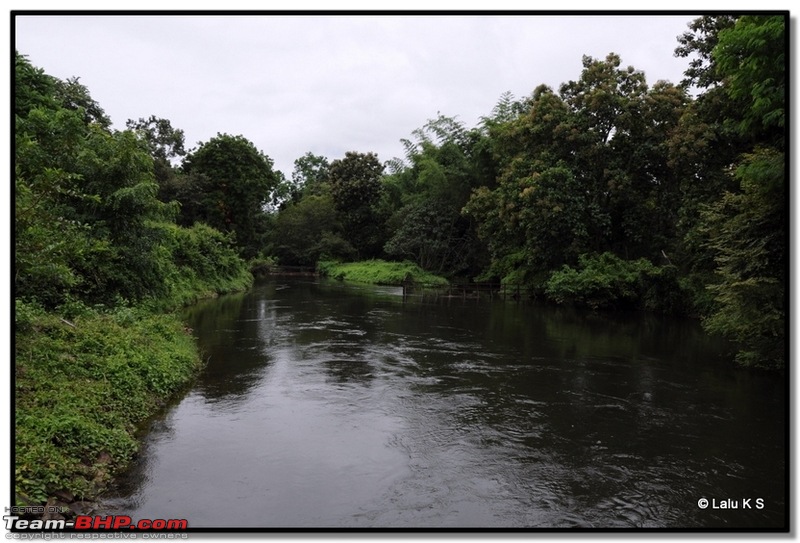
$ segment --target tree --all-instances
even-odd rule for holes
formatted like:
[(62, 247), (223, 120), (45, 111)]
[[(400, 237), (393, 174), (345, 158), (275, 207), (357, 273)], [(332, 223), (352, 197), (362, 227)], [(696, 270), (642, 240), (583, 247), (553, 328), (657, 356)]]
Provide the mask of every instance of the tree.
[(27, 117), (31, 110), (37, 108), (53, 109), (59, 106), (58, 102), (55, 98), (55, 90), (57, 83), (57, 79), (46, 74), (43, 70), (32, 65), (25, 55), (15, 51), (14, 99), (15, 115), (23, 119)]
[(15, 192), (14, 231), (15, 251), (14, 276), (15, 296), (19, 298), (35, 298), (43, 305), (51, 307), (63, 302), (68, 293), (85, 280), (75, 268), (93, 252), (104, 250), (103, 244), (93, 242), (87, 227), (70, 216), (70, 209), (65, 200), (84, 196), (80, 191), (80, 177), (70, 165), (71, 160), (61, 160), (55, 157), (71, 158), (77, 153), (85, 128), (78, 114), (62, 109), (47, 110), (41, 107), (29, 110), (24, 106), (18, 109), (26, 116), (16, 116), (15, 145)]
[(711, 205), (700, 223), (707, 234), (706, 246), (716, 263), (716, 279), (709, 287), (715, 296), (715, 306), (704, 322), (708, 329), (726, 335), (739, 345), (738, 361), (743, 364), (783, 368), (785, 361), (785, 312), (787, 219), (784, 146), (785, 68), (783, 57), (787, 17), (748, 16), (738, 19), (733, 27), (721, 31), (712, 55), (717, 62), (725, 93), (731, 101), (739, 106), (736, 117), (730, 119), (741, 136), (752, 144), (752, 151), (744, 154), (733, 176), (737, 186)]
[(204, 222), (221, 231), (235, 233), (235, 241), (243, 256), (247, 258), (254, 257), (262, 250), (267, 226), (266, 207), (270, 200), (270, 195), (279, 180), (272, 168), (273, 162), (244, 137), (219, 134), (187, 155), (182, 166), (184, 173), (194, 176), (194, 190), (198, 191), (200, 201), (194, 219)]
[(384, 248), (388, 255), (400, 258), (409, 258), (423, 268), (441, 275), (476, 274), (485, 266), (485, 244), (478, 238), (474, 218), (460, 213), (470, 196), (471, 190), (494, 179), (495, 167), (491, 154), (491, 144), (484, 128), (469, 130), (458, 119), (441, 115), (412, 132), (413, 140), (402, 140), (406, 149), (406, 161), (384, 180), (388, 195), (387, 206), (393, 211), (387, 225), (393, 234)]
[(327, 184), (329, 163), (326, 157), (309, 152), (294, 161), (294, 169), (290, 180), (282, 178), (273, 191), (271, 206), (275, 209), (282, 209), (291, 203), (297, 203), (306, 195), (319, 195), (327, 192), (328, 188)]
[[(515, 106), (501, 101), (502, 115), (487, 125), (499, 171), (496, 187), (477, 190), (464, 210), (478, 220), (481, 237), (489, 244), (493, 262), (488, 275), (542, 284), (549, 273), (565, 264), (575, 265), (580, 254), (610, 252), (625, 259), (645, 257), (655, 261), (674, 248), (676, 214), (680, 204), (679, 180), (670, 165), (668, 141), (689, 99), (682, 89), (661, 81), (649, 89), (643, 74), (632, 67), (621, 67), (621, 58), (612, 52), (603, 61), (585, 56), (580, 78), (561, 85), (558, 95), (545, 85), (537, 87), (529, 98)], [(652, 227), (642, 228), (648, 222)]]
[[(187, 230), (172, 223), (177, 207), (158, 200), (154, 175), (153, 149), (139, 131), (112, 131), (100, 117), (100, 107), (90, 110), (79, 104), (96, 104), (84, 87), (77, 88), (77, 79), (65, 85), (33, 66), (21, 55), (17, 55), (15, 70), (15, 295), (18, 300), (51, 309), (77, 302), (113, 306), (150, 300), (159, 303), (183, 302), (200, 289), (221, 289), (241, 285), (247, 280), (243, 262), (230, 247), (228, 237), (203, 225)], [(64, 88), (72, 89), (71, 100), (64, 99)]]
[(722, 29), (712, 55), (718, 66), (718, 73), (723, 77), (726, 92), (733, 101), (742, 104), (743, 115), (739, 125), (740, 132), (748, 134), (754, 139), (767, 140), (774, 146), (783, 145), (786, 62), (785, 57), (785, 30), (788, 19), (784, 16), (744, 16), (737, 20), (735, 26)]
[(342, 227), (330, 195), (318, 195), (310, 194), (295, 203), (289, 203), (277, 215), (272, 233), (272, 251), (282, 264), (291, 265), (314, 266), (319, 260), (330, 259), (350, 259), (355, 257), (355, 251), (350, 243), (344, 239)]
[[(96, 117), (98, 109), (87, 116), (87, 110), (75, 103), (94, 104), (86, 88), (76, 88), (76, 80), (69, 84), (78, 97), (69, 103), (63, 99), (64, 85), (29, 65), (24, 57), (18, 56), (16, 68), (19, 73), (19, 104), (15, 104), (16, 117), (15, 174), (15, 236), (16, 291), (18, 296), (33, 298), (48, 306), (54, 306), (73, 298), (98, 303), (112, 303), (118, 298), (137, 300), (160, 291), (163, 285), (159, 253), (160, 235), (153, 227), (154, 222), (170, 219), (171, 209), (155, 199), (156, 187), (152, 175), (153, 164), (143, 144), (129, 131), (110, 131)], [(26, 81), (32, 84), (28, 89), (23, 85)]]
[(173, 160), (185, 156), (186, 152), (184, 148), (184, 134), (182, 130), (173, 128), (170, 121), (152, 115), (147, 120), (140, 118), (137, 122), (130, 119), (126, 122), (127, 128), (132, 131), (143, 141), (153, 159), (154, 173), (155, 179), (158, 184), (158, 197), (162, 202), (182, 201), (185, 196), (181, 192), (180, 187), (186, 185), (186, 181), (178, 168), (173, 165)]
[(144, 140), (151, 155), (156, 160), (168, 162), (176, 158), (185, 156), (186, 152), (184, 148), (185, 139), (183, 130), (174, 128), (169, 120), (151, 115), (147, 120), (140, 118), (136, 121), (129, 119), (126, 123), (127, 128), (135, 132)]
[(383, 190), (381, 180), (383, 166), (374, 153), (347, 152), (344, 158), (332, 162), (328, 170), (332, 197), (336, 209), (342, 218), (343, 224), (351, 243), (358, 253), (359, 258), (369, 258), (379, 256), (384, 242), (383, 224), (386, 220), (378, 214), (378, 206)]
[(294, 161), (294, 170), (292, 174), (292, 182), (299, 187), (305, 192), (316, 194), (321, 193), (323, 184), (328, 183), (330, 163), (326, 157), (309, 152)]
[(73, 77), (65, 80), (56, 80), (55, 92), (56, 97), (64, 108), (79, 112), (86, 124), (95, 123), (105, 129), (111, 128), (111, 120), (100, 106), (91, 96), (87, 88), (79, 82), (79, 77)]
[(786, 249), (785, 160), (783, 154), (773, 150), (761, 149), (746, 157), (735, 173), (741, 184), (741, 192), (725, 194), (705, 215), (705, 226), (711, 230), (708, 244), (717, 264), (717, 280), (709, 286), (715, 296), (716, 306), (704, 323), (708, 330), (723, 334), (740, 346), (737, 361), (745, 365), (783, 367), (785, 359), (785, 327)]
[(716, 265), (713, 254), (708, 250), (708, 238), (709, 230), (705, 228), (704, 209), (721, 199), (726, 192), (736, 190), (736, 180), (730, 173), (730, 169), (749, 148), (747, 137), (742, 135), (730, 119), (735, 119), (741, 114), (728, 97), (723, 86), (713, 86), (685, 106), (676, 125), (669, 134), (666, 144), (668, 151), (668, 165), (678, 183), (679, 201), (675, 226), (676, 242), (671, 259), (680, 266), (684, 276), (684, 284), (693, 291), (694, 309), (695, 314), (702, 315), (711, 310), (712, 298), (706, 286), (712, 279)]
[(704, 89), (716, 86), (720, 83), (715, 60), (712, 53), (717, 44), (719, 34), (721, 30), (732, 27), (735, 23), (737, 17), (733, 15), (708, 15), (697, 18), (689, 24), (690, 30), (678, 37), (679, 45), (675, 50), (675, 56), (683, 58), (694, 56), (690, 62), (689, 67), (684, 73), (685, 77), (681, 84), (686, 88), (694, 86)]
[(468, 269), (474, 244), (478, 241), (466, 218), (446, 198), (445, 199), (423, 200), (409, 204), (400, 209), (397, 214), (401, 221), (393, 235), (386, 244), (384, 250), (388, 255), (411, 260), (425, 270), (430, 271), (438, 275), (458, 273)]
[(73, 77), (66, 80), (61, 80), (47, 74), (41, 69), (35, 67), (30, 63), (25, 55), (15, 52), (15, 114), (24, 118), (34, 108), (41, 107), (51, 110), (61, 108), (75, 112), (86, 126), (94, 122), (106, 130), (110, 127), (111, 121), (100, 106), (91, 96), (88, 89), (80, 83), (78, 77)]

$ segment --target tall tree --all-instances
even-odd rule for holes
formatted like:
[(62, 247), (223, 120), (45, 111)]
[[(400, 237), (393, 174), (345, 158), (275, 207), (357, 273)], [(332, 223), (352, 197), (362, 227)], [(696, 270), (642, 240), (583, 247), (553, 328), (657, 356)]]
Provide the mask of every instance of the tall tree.
[(383, 166), (374, 153), (347, 152), (343, 159), (334, 160), (330, 165), (328, 171), (333, 201), (337, 211), (342, 218), (345, 229), (352, 244), (360, 258), (370, 258), (380, 256), (385, 236), (383, 229), (385, 218), (380, 216), (378, 206), (383, 190), (381, 179)]
[(712, 54), (718, 65), (718, 72), (722, 76), (727, 94), (735, 102), (742, 105), (743, 115), (738, 127), (741, 132), (748, 135), (755, 141), (767, 141), (770, 145), (782, 148), (784, 140), (786, 58), (785, 53), (785, 30), (787, 22), (785, 16), (744, 16), (737, 20), (735, 25), (720, 31), (719, 40)]
[(761, 149), (745, 157), (735, 174), (740, 183), (740, 192), (725, 194), (720, 201), (711, 206), (704, 216), (706, 228), (710, 231), (708, 246), (717, 264), (717, 279), (709, 287), (715, 296), (716, 307), (704, 323), (709, 330), (723, 334), (740, 346), (736, 359), (744, 365), (775, 367), (784, 367), (786, 353), (785, 344), (786, 308), (784, 303), (787, 277), (786, 272), (787, 221), (784, 178), (785, 162), (783, 154), (774, 150)]
[(311, 194), (303, 196), (298, 202), (289, 202), (277, 215), (271, 235), (273, 254), (278, 257), (281, 264), (288, 265), (314, 266), (319, 260), (334, 259), (350, 260), (356, 257), (355, 249), (345, 238), (341, 222), (330, 195), (326, 194), (320, 195)]
[(72, 77), (65, 80), (57, 80), (56, 85), (56, 97), (64, 108), (79, 112), (86, 124), (96, 123), (105, 129), (110, 128), (111, 121), (102, 108), (91, 96), (87, 88), (81, 84), (78, 77)]
[(490, 145), (485, 130), (477, 129), (469, 130), (458, 119), (441, 115), (411, 133), (414, 140), (402, 140), (406, 149), (406, 161), (386, 179), (389, 204), (393, 212), (387, 224), (392, 234), (384, 249), (389, 256), (410, 259), (424, 269), (446, 276), (461, 274), (477, 275), (484, 265), (485, 245), (478, 239), (473, 218), (460, 212), (470, 197), (471, 190), (485, 183), (490, 183), (495, 174)]
[[(662, 81), (649, 89), (643, 74), (632, 67), (621, 67), (620, 57), (612, 52), (603, 61), (585, 56), (580, 79), (563, 84), (558, 95), (545, 85), (536, 88), (530, 98), (519, 104), (517, 117), (488, 124), (500, 171), (496, 188), (477, 190), (465, 210), (480, 222), (479, 232), (489, 244), (494, 258), (490, 275), (541, 283), (550, 272), (564, 264), (574, 265), (582, 253), (611, 251), (625, 259), (643, 257), (663, 260), (663, 252), (671, 252), (679, 198), (679, 185), (669, 162), (669, 148), (666, 143), (689, 99), (683, 90)], [(641, 228), (646, 221), (655, 227)]]
[(183, 130), (174, 128), (169, 120), (151, 115), (148, 119), (140, 118), (136, 121), (129, 119), (126, 123), (127, 128), (135, 132), (145, 143), (151, 155), (157, 161), (169, 165), (171, 161), (186, 155), (185, 144), (185, 138)]
[(326, 157), (309, 152), (294, 161), (294, 169), (292, 173), (292, 182), (302, 190), (313, 194), (317, 194), (323, 191), (322, 186), (328, 182), (330, 163)]
[(256, 256), (262, 249), (267, 228), (266, 207), (270, 200), (270, 195), (279, 180), (272, 168), (272, 160), (256, 148), (254, 144), (242, 136), (233, 136), (226, 134), (219, 134), (187, 155), (182, 166), (185, 173), (192, 176), (196, 184), (193, 188), (200, 194), (200, 202), (193, 219), (204, 222), (221, 231), (235, 233), (235, 240), (243, 256), (248, 258)]
[(689, 30), (678, 37), (679, 46), (675, 50), (675, 56), (683, 58), (692, 57), (681, 84), (685, 87), (695, 86), (702, 89), (706, 89), (719, 85), (720, 81), (713, 52), (717, 44), (720, 31), (733, 26), (737, 17), (733, 15), (706, 15), (693, 20), (689, 25)]
[(170, 218), (169, 209), (155, 198), (156, 187), (152, 174), (152, 161), (141, 141), (130, 131), (110, 131), (101, 118), (99, 106), (92, 114), (80, 104), (95, 104), (85, 87), (78, 89), (76, 80), (68, 84), (76, 93), (73, 100), (64, 100), (64, 85), (30, 65), (25, 58), (18, 55), (16, 65), (19, 102), (15, 104), (15, 185), (16, 193), (15, 240), (16, 288), (18, 296), (35, 298), (46, 305), (56, 305), (74, 297), (96, 303), (110, 303), (119, 298), (136, 300), (155, 293), (163, 284), (159, 256), (160, 233), (152, 223)]
[(752, 151), (743, 156), (734, 174), (738, 187), (724, 194), (703, 217), (708, 236), (707, 246), (717, 265), (717, 279), (710, 287), (715, 295), (716, 306), (706, 321), (708, 329), (723, 333), (739, 344), (740, 350), (737, 359), (744, 364), (782, 367), (785, 363), (785, 315), (787, 222), (785, 144), (785, 57), (787, 16), (748, 16), (738, 19), (733, 27), (721, 31), (713, 52), (727, 97), (743, 107), (733, 120), (741, 135), (751, 142)]
[(679, 46), (675, 51), (676, 56), (692, 59), (682, 84), (685, 88), (694, 87), (702, 92), (684, 108), (682, 115), (668, 140), (669, 157), (668, 162), (679, 182), (681, 197), (676, 226), (678, 243), (673, 256), (685, 274), (684, 283), (692, 292), (696, 314), (706, 314), (711, 308), (714, 298), (706, 287), (713, 278), (716, 266), (712, 252), (708, 250), (709, 231), (705, 226), (704, 210), (720, 200), (726, 191), (734, 190), (736, 182), (729, 172), (731, 165), (736, 163), (740, 155), (748, 150), (747, 137), (737, 129), (735, 120), (740, 114), (741, 107), (731, 100), (723, 85), (723, 77), (713, 53), (719, 39), (719, 32), (735, 25), (737, 17), (730, 15), (715, 15), (696, 18), (690, 25), (690, 30), (678, 38)]
[(161, 201), (168, 202), (181, 199), (180, 187), (185, 184), (185, 180), (177, 179), (180, 174), (180, 170), (173, 165), (174, 160), (186, 155), (184, 132), (180, 129), (174, 128), (169, 120), (151, 115), (148, 119), (140, 118), (136, 121), (129, 119), (126, 123), (127, 128), (135, 133), (146, 144), (154, 163), (154, 175), (159, 187), (158, 197)]
[(281, 209), (292, 203), (298, 203), (304, 196), (315, 195), (320, 195), (328, 192), (328, 173), (329, 163), (326, 157), (308, 152), (294, 161), (294, 169), (290, 179), (283, 178), (275, 187), (272, 197), (272, 208)]

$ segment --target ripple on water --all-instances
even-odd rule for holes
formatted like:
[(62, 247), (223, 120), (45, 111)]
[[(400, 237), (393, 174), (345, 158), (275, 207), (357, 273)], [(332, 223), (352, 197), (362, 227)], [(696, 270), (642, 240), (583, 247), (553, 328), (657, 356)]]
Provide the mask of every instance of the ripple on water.
[[(193, 390), (151, 431), (145, 443), (136, 489), (108, 502), (109, 511), (143, 517), (190, 517), (193, 526), (386, 527), (545, 527), (694, 527), (781, 522), (782, 491), (773, 490), (775, 510), (738, 517), (697, 509), (697, 498), (773, 489), (783, 461), (775, 446), (779, 404), (769, 382), (762, 389), (722, 371), (701, 373), (661, 352), (663, 330), (632, 325), (620, 336), (585, 327), (581, 319), (566, 319), (547, 308), (471, 312), (434, 307), (421, 311), (367, 297), (355, 298), (343, 288), (332, 294), (317, 285), (292, 282), (293, 288), (280, 291), (280, 304), (252, 295), (238, 319), (227, 310), (208, 314), (221, 320), (201, 345), (212, 357)], [(655, 357), (648, 342), (660, 346)]]

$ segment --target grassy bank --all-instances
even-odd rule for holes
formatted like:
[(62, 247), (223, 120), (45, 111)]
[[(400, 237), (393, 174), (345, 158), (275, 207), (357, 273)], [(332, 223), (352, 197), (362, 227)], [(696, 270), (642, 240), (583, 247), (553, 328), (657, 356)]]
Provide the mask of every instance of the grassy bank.
[(90, 307), (79, 302), (65, 304), (57, 310), (46, 311), (35, 303), (16, 300), (15, 319), (15, 482), (17, 505), (41, 504), (55, 494), (90, 500), (97, 496), (116, 473), (125, 468), (138, 450), (137, 427), (155, 413), (177, 392), (187, 385), (201, 367), (201, 358), (195, 341), (181, 319), (165, 310), (199, 298), (247, 288), (253, 280), (240, 261), (226, 276), (207, 274), (203, 277), (189, 271), (171, 286), (170, 295), (160, 300), (146, 301), (134, 307)]
[(425, 271), (415, 264), (407, 261), (401, 262), (389, 262), (381, 260), (369, 260), (358, 262), (347, 263), (329, 262), (320, 262), (317, 267), (322, 275), (341, 280), (381, 285), (401, 285), (408, 282), (439, 286), (447, 286), (448, 280)]
[(113, 473), (126, 465), (137, 450), (136, 425), (157, 410), (169, 396), (190, 380), (200, 366), (197, 348), (177, 317), (166, 314), (143, 314), (131, 309), (119, 309), (107, 314), (86, 308), (70, 319), (18, 302), (16, 310), (15, 381), (16, 453), (15, 479), (18, 504), (44, 502), (53, 492), (66, 490), (78, 497), (90, 498), (103, 488)]

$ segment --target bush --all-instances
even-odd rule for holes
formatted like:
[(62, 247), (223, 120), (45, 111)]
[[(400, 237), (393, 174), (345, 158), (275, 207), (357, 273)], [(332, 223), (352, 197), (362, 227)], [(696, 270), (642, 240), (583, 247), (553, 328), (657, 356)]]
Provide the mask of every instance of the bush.
[(560, 270), (552, 273), (545, 284), (545, 293), (552, 300), (560, 304), (567, 303), (599, 309), (612, 309), (637, 308), (675, 313), (683, 312), (686, 308), (686, 297), (677, 281), (677, 269), (673, 266), (657, 267), (645, 258), (631, 261), (623, 260), (607, 252), (600, 255), (580, 255), (578, 270), (566, 265)]
[(203, 223), (198, 223), (189, 229), (170, 223), (162, 223), (158, 225), (164, 241), (159, 259), (162, 273), (164, 277), (164, 289), (162, 297), (152, 297), (148, 301), (149, 305), (161, 309), (185, 305), (203, 297), (246, 289), (252, 282), (252, 276), (248, 270), (247, 265), (238, 255), (229, 237)]

